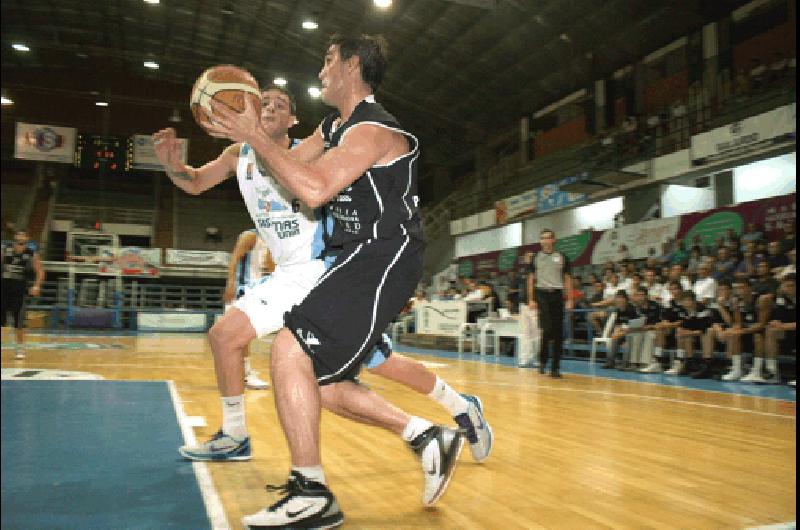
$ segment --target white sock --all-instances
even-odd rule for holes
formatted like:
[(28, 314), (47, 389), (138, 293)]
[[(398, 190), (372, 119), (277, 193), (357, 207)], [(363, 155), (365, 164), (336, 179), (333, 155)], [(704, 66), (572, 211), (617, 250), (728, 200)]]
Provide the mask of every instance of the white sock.
[(307, 479), (313, 481), (318, 482), (324, 485), (327, 485), (324, 472), (321, 465), (319, 466), (313, 466), (303, 467), (293, 466), (292, 470), (297, 472), (303, 475)]
[(677, 349), (676, 352), (676, 357), (679, 359), (684, 359), (686, 355), (686, 354), (685, 350), (681, 349)]
[(741, 372), (742, 364), (741, 354), (736, 354), (732, 356), (732, 371), (735, 372)]
[(760, 375), (762, 373), (762, 369), (764, 361), (764, 357), (754, 357), (752, 372), (752, 373)]
[(774, 375), (777, 375), (778, 371), (778, 366), (777, 359), (775, 358), (767, 358), (766, 361), (766, 367), (769, 372)]
[(251, 357), (248, 356), (244, 357), (244, 371), (245, 377), (249, 374), (251, 370), (251, 365), (250, 358)]
[(467, 412), (470, 403), (437, 376), (433, 390), (427, 395), (441, 405), (453, 416)]
[(223, 432), (240, 441), (248, 436), (245, 419), (245, 411), (243, 395), (239, 396), (221, 397), (223, 422), (222, 428)]
[(662, 355), (662, 347), (660, 347), (656, 346), (655, 348), (654, 346), (653, 354), (655, 358), (660, 358)]
[(415, 438), (433, 425), (432, 423), (424, 419), (414, 416), (412, 416), (401, 434), (402, 439), (407, 442), (411, 442)]

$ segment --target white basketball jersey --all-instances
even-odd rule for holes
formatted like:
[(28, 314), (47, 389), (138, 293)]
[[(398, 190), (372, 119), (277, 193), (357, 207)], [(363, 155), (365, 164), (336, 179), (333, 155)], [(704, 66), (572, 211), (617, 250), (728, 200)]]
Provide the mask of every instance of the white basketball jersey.
[(319, 257), (324, 248), (323, 225), (313, 210), (303, 204), (295, 198), (272, 177), (259, 169), (254, 150), (244, 142), (241, 147), (237, 169), (237, 178), (241, 194), (261, 239), (265, 242), (277, 266), (288, 266), (306, 263)]

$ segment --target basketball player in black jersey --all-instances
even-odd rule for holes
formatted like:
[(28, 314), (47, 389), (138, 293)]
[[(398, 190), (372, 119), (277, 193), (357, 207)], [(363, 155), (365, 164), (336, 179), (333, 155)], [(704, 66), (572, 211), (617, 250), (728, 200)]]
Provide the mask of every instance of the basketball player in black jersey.
[[(13, 314), (16, 332), (16, 351), (15, 358), (20, 360), (25, 358), (24, 332), (25, 310), (25, 304), (28, 294), (39, 297), (41, 284), (44, 278), (44, 273), (38, 253), (29, 246), (27, 230), (18, 230), (15, 234), (14, 243), (2, 247), (2, 309), (2, 326), (6, 327), (8, 314)], [(28, 285), (30, 281), (34, 282), (29, 289)]]
[(327, 487), (321, 465), (319, 437), (320, 392), (334, 392), (347, 401), (356, 418), (392, 418), (398, 427), (405, 424), (402, 435), (428, 467), (423, 503), (431, 505), (444, 493), (463, 443), (463, 433), (424, 422), (406, 422), (400, 412), (355, 382), (361, 362), (412, 294), (421, 276), (424, 249), (417, 191), (418, 140), (376, 102), (373, 93), (381, 81), (386, 65), (385, 43), (379, 38), (366, 36), (353, 38), (332, 37), (319, 75), (324, 101), (338, 110), (323, 120), (317, 131), (289, 153), (262, 134), (255, 111), (247, 105), (240, 115), (212, 102), (216, 126), (209, 129), (212, 134), (251, 145), (275, 179), (311, 208), (326, 205), (334, 217), (333, 231), (326, 239), (326, 250), (338, 257), (303, 302), (286, 315), (285, 326), (275, 338), (270, 356), (277, 411), (291, 452), (292, 469), (283, 500), (242, 520), (246, 526), (264, 528), (331, 528), (344, 522), (341, 510)]

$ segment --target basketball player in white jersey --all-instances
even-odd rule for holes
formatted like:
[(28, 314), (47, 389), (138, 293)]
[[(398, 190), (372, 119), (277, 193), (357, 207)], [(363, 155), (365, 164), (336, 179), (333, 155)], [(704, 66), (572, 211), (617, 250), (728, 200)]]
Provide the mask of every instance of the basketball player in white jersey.
[[(232, 252), (229, 264), (226, 285), (223, 296), (226, 311), (233, 307), (233, 302), (244, 296), (246, 289), (253, 287), (256, 283), (265, 279), (265, 275), (271, 274), (274, 270), (275, 266), (270, 253), (262, 239), (258, 237), (256, 229), (251, 229), (242, 232), (239, 236)], [(249, 345), (244, 351), (244, 362), (245, 384), (247, 388), (258, 390), (269, 388), (269, 384), (259, 378), (258, 374), (252, 367), (250, 357), (250, 350)]]
[[(297, 201), (265, 172), (248, 144), (235, 144), (229, 147), (215, 160), (197, 169), (182, 164), (174, 129), (165, 129), (154, 134), (155, 150), (168, 175), (177, 186), (191, 194), (198, 194), (236, 174), (247, 207), (276, 264), (275, 271), (268, 280), (249, 290), (211, 330), (209, 336), (214, 354), (218, 385), (222, 395), (223, 427), (211, 440), (198, 446), (180, 448), (181, 455), (194, 460), (247, 460), (251, 458), (250, 442), (246, 427), (242, 394), (242, 352), (252, 339), (279, 330), (283, 325), (284, 313), (303, 300), (326, 269), (331, 257), (322, 255), (325, 246), (323, 237), (329, 222)], [(384, 342), (378, 345), (365, 363), (373, 372), (404, 384), (431, 397), (446, 408), (466, 433), (474, 458), (480, 462), (488, 458), (492, 445), (492, 432), (482, 415), (482, 406), (477, 397), (461, 395), (417, 361), (391, 353), (390, 345)], [(357, 389), (361, 403), (330, 385), (321, 392), (323, 406), (345, 417), (386, 428), (401, 435), (410, 443), (433, 424), (420, 418), (408, 416), (362, 386)], [(273, 87), (263, 93), (261, 116), (263, 126), (275, 142), (288, 148), (293, 144), (286, 132), (296, 122), (292, 98), (284, 89)], [(436, 468), (447, 472), (426, 475), (426, 492), (422, 500), (430, 505), (442, 495), (458, 452), (420, 451), (427, 469), (431, 469), (429, 459), (436, 459)], [(426, 447), (439, 441), (437, 437), (426, 437)], [(440, 432), (451, 430), (442, 427)]]

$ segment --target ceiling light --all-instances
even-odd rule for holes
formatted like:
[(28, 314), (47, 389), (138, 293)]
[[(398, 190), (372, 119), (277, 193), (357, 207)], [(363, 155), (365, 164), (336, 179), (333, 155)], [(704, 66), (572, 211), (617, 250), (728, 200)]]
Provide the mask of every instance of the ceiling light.
[(95, 104), (96, 106), (103, 107), (107, 107), (109, 106), (108, 102), (101, 101), (97, 101)]
[(145, 3), (153, 5), (156, 5), (160, 3), (160, 0), (144, 0)]
[(562, 33), (559, 38), (563, 41), (566, 42), (570, 42), (571, 39), (570, 38), (568, 34), (564, 33)]
[(154, 70), (159, 68), (159, 64), (153, 61), (146, 61), (143, 63), (144, 67), (151, 69), (155, 69)]
[(315, 86), (312, 86), (308, 88), (308, 93), (311, 97), (315, 98), (319, 98), (321, 94), (321, 89)]
[(231, 15), (235, 14), (235, 13), (234, 9), (229, 5), (228, 5), (221, 7), (220, 12), (224, 15)]
[(88, 54), (82, 52), (78, 52), (77, 54), (76, 52), (76, 56), (82, 59), (86, 59), (88, 58)]
[(2, 106), (13, 105), (14, 102), (11, 99), (4, 96), (2, 97), (0, 97), (0, 104), (4, 105)]
[(307, 20), (302, 22), (302, 28), (308, 30), (314, 30), (318, 28), (318, 24), (316, 22), (309, 20)]
[(180, 123), (182, 120), (179, 110), (176, 107), (173, 111), (172, 115), (168, 118), (168, 121), (172, 123)]
[(30, 48), (24, 44), (18, 43), (14, 43), (13, 45), (12, 43), (12, 48), (18, 51), (22, 52), (26, 52), (30, 51)]
[(278, 77), (273, 80), (273, 84), (277, 86), (284, 86), (287, 84), (287, 80), (282, 77)]
[(392, 0), (373, 0), (375, 6), (379, 8), (383, 8), (384, 9), (390, 7), (392, 3)]

